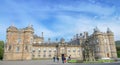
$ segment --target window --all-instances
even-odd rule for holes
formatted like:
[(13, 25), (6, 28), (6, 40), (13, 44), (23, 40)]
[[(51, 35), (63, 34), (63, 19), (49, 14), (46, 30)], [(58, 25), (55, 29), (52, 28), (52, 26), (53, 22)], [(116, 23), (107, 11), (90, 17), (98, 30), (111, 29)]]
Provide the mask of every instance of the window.
[(56, 52), (56, 50), (53, 51)]
[(16, 52), (19, 52), (19, 47), (17, 47), (16, 50)]
[(71, 52), (69, 49), (68, 52)]
[(99, 46), (97, 51), (99, 52), (100, 50)]
[(97, 39), (96, 38), (96, 42), (99, 43), (99, 40)]
[(33, 49), (32, 52), (35, 52), (35, 49)]
[(32, 57), (35, 57), (35, 55), (32, 55)]
[(108, 52), (109, 51), (107, 47), (105, 51), (106, 52)]
[(76, 52), (76, 50), (73, 50), (73, 52)]
[(77, 51), (80, 52), (80, 50)]
[(44, 57), (46, 57), (45, 53), (43, 56)]
[(19, 37), (17, 41), (18, 41), (18, 45), (21, 41), (21, 40)]
[(38, 52), (40, 53), (41, 52), (39, 48)]
[(51, 55), (48, 56), (51, 57)]
[(43, 52), (46, 52), (46, 48), (44, 48)]
[(40, 40), (38, 43), (41, 44)]
[(48, 51), (51, 52), (51, 50)]
[(37, 56), (40, 57), (40, 55)]
[(28, 50), (28, 46), (25, 46), (25, 50)]
[(10, 51), (12, 47), (11, 46), (10, 44), (8, 47), (8, 51)]
[(54, 48), (55, 49), (53, 49), (55, 53), (56, 51), (58, 50)]
[(32, 44), (33, 40), (33, 38), (31, 36), (30, 44)]
[(33, 43), (36, 44), (35, 40)]
[(46, 52), (46, 50), (42, 51), (45, 52)]

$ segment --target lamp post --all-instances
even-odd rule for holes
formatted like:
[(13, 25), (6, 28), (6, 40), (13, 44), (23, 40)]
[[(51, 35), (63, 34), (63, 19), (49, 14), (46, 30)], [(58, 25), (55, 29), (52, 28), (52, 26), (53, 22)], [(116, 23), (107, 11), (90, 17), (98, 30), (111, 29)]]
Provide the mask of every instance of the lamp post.
[(57, 54), (57, 58), (58, 56), (58, 47), (59, 47), (57, 43), (56, 47), (57, 51), (56, 50)]

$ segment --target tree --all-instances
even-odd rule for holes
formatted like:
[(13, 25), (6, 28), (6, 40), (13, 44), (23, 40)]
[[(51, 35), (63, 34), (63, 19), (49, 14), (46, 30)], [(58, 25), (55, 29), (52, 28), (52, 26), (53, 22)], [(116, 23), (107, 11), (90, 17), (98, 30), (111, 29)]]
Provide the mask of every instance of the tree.
[(4, 50), (4, 42), (2, 41), (0, 41), (0, 60), (4, 59), (3, 58)]
[(118, 58), (120, 58), (120, 41), (115, 41), (116, 45), (117, 53)]
[(117, 55), (119, 59), (120, 57), (120, 47), (116, 47), (117, 51)]

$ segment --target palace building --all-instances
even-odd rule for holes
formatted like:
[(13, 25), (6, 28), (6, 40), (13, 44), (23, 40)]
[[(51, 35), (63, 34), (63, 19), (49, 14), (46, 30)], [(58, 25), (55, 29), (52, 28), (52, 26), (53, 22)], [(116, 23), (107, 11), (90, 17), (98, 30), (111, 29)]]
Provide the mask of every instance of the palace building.
[(65, 42), (65, 39), (63, 38), (60, 39), (60, 41), (50, 42), (50, 37), (48, 40), (49, 42), (45, 42), (44, 39), (43, 33), (42, 31), (41, 36), (38, 36), (34, 34), (34, 30), (32, 26), (29, 26), (25, 28), (19, 29), (14, 26), (9, 26), (11, 27), (7, 28), (6, 35), (6, 42), (4, 50), (4, 60), (24, 60), (41, 59), (49, 59), (55, 57), (53, 56), (60, 57), (60, 59), (63, 54), (66, 58), (67, 57), (71, 55), (71, 59), (72, 58), (83, 60), (93, 60), (107, 58), (117, 58), (115, 42), (114, 41), (114, 33), (108, 28), (106, 32), (100, 32), (100, 30), (96, 27), (93, 32), (93, 34), (89, 35), (88, 36), (88, 32), (80, 33), (81, 34), (76, 34), (69, 42)]

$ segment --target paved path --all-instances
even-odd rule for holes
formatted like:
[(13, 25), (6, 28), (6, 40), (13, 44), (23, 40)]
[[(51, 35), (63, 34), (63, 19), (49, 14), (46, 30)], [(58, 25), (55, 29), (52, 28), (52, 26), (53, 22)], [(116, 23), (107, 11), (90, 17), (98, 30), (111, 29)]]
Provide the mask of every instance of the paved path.
[(31, 61), (0, 61), (0, 65), (120, 65), (120, 62), (110, 63), (103, 63), (91, 64), (77, 63), (63, 63), (65, 64), (61, 63), (61, 61), (57, 63), (58, 62), (54, 62), (51, 60), (33, 60)]

